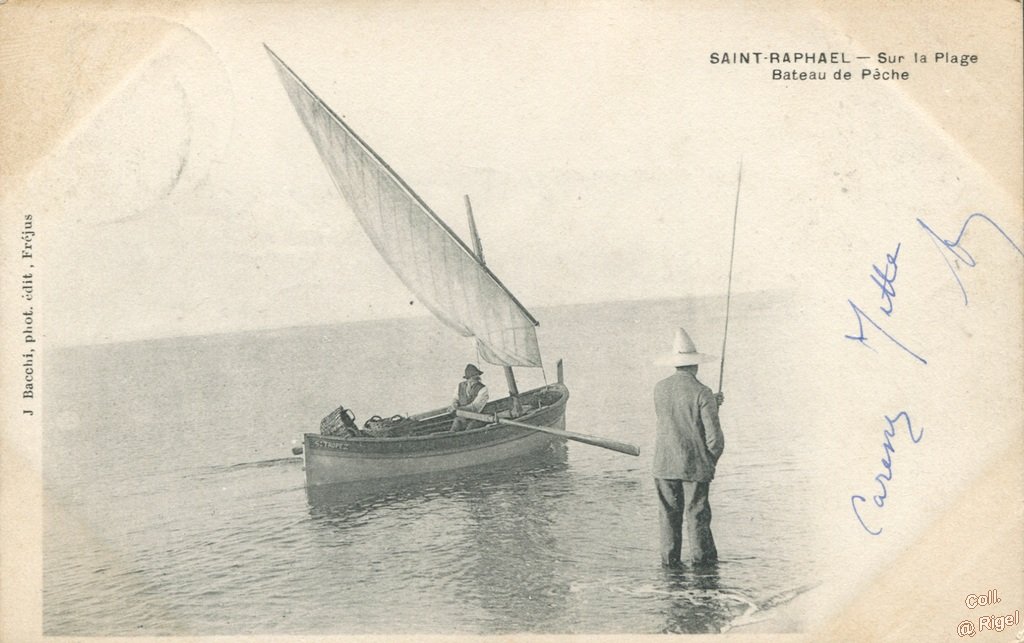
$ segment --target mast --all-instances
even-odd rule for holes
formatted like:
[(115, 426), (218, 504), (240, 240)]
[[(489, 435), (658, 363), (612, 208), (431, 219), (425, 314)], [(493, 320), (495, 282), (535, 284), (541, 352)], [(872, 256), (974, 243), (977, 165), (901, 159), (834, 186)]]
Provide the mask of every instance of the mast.
[[(471, 236), (477, 259), (481, 266), (485, 266), (485, 261), (481, 242), (476, 225), (469, 196), (464, 194), (464, 198)], [(507, 365), (503, 367), (506, 378), (511, 404), (511, 411), (514, 418), (522, 414), (522, 406), (519, 399), (519, 392), (512, 367)]]

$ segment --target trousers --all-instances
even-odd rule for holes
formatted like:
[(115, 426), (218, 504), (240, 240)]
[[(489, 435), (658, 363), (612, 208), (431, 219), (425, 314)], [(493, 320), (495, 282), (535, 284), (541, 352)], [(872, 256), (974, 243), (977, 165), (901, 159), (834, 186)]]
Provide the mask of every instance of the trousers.
[(682, 526), (686, 524), (690, 563), (697, 565), (717, 561), (717, 552), (711, 529), (712, 513), (708, 498), (710, 482), (700, 482), (675, 479), (654, 478), (659, 499), (659, 514), (661, 553), (662, 564), (669, 566), (679, 566), (682, 546)]
[(456, 417), (453, 421), (449, 431), (455, 432), (459, 432), (480, 427), (485, 423), (475, 420)]

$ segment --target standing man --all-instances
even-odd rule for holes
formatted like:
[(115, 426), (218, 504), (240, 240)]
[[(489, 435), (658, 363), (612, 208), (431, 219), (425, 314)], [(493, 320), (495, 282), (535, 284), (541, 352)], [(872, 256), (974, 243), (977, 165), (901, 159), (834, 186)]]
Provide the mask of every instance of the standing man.
[[(456, 390), (455, 396), (449, 409), (453, 411), (461, 409), (478, 413), (482, 411), (489, 398), (488, 388), (481, 381), (482, 372), (473, 364), (467, 364), (464, 370), (464, 378), (459, 384)], [(451, 426), (450, 431), (461, 431), (471, 428), (480, 424), (472, 420), (456, 417)]]
[(694, 566), (717, 561), (717, 552), (711, 530), (711, 510), (708, 497), (710, 483), (714, 476), (716, 464), (724, 449), (724, 437), (719, 424), (718, 409), (723, 400), (722, 393), (715, 394), (696, 378), (699, 363), (715, 360), (714, 356), (698, 353), (694, 344), (683, 328), (677, 328), (672, 353), (657, 363), (676, 367), (675, 373), (659, 382), (655, 387), (654, 398), (657, 417), (657, 433), (653, 469), (660, 505), (661, 560), (663, 565), (673, 567), (681, 565), (682, 525), (686, 523), (691, 562)]

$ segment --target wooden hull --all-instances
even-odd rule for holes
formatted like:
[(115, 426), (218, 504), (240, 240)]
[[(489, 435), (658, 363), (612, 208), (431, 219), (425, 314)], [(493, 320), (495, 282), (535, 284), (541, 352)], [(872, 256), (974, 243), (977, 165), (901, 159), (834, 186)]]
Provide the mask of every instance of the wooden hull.
[[(307, 433), (304, 437), (304, 455), (307, 487), (359, 481), (422, 475), (490, 464), (547, 451), (564, 440), (556, 436), (521, 428), (496, 425), (489, 425), (456, 433), (439, 433), (409, 437), (383, 438), (350, 438)], [(565, 428), (565, 408), (569, 393), (562, 384), (554, 384), (521, 394), (520, 398), (529, 408), (529, 412), (515, 419), (523, 422), (561, 429)], [(505, 398), (488, 404), (484, 413), (507, 413), (509, 399)], [(439, 428), (445, 428), (452, 423), (452, 414), (443, 414), (430, 419)]]

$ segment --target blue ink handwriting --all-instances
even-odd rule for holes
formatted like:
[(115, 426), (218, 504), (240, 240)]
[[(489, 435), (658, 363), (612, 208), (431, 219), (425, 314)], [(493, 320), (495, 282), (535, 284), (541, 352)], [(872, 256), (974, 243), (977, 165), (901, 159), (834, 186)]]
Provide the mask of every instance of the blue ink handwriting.
[[(886, 302), (886, 306), (880, 306), (880, 310), (887, 316), (891, 316), (893, 309), (893, 299), (896, 295), (894, 284), (898, 270), (897, 261), (901, 244), (898, 242), (894, 254), (886, 254), (886, 261), (885, 270), (883, 271), (875, 264), (871, 265), (875, 274), (871, 276), (872, 280), (881, 290), (882, 299)], [(893, 273), (888, 272), (891, 266)]]
[[(872, 281), (879, 287), (884, 304), (878, 308), (887, 317), (891, 317), (894, 309), (894, 300), (896, 293), (894, 284), (898, 273), (898, 259), (901, 243), (897, 243), (896, 248), (892, 254), (887, 254), (884, 271), (876, 265), (871, 264), (874, 272), (871, 276)], [(923, 364), (927, 364), (927, 360), (898, 340), (884, 329), (851, 300), (847, 299), (857, 319), (858, 329), (856, 334), (843, 336), (848, 339), (860, 342), (863, 346), (875, 350), (868, 342), (865, 332), (865, 321), (904, 351)]]
[[(967, 217), (962, 226), (959, 233), (954, 240), (944, 239), (921, 219), (917, 219), (918, 223), (922, 226), (932, 240), (960, 288), (964, 301), (964, 306), (968, 305), (968, 298), (966, 290), (958, 274), (958, 268), (961, 262), (972, 269), (977, 263), (972, 254), (961, 244), (968, 228), (972, 221), (979, 219), (991, 225), (1020, 255), (1024, 257), (1024, 252), (1006, 233), (1001, 227), (985, 214), (981, 213), (974, 213)], [(958, 266), (950, 262), (950, 254)]]
[[(880, 491), (872, 497), (873, 504), (879, 509), (884, 509), (888, 493), (887, 483), (891, 482), (893, 478), (893, 460), (892, 455), (896, 450), (892, 443), (892, 439), (896, 436), (896, 423), (905, 423), (906, 429), (912, 444), (918, 444), (923, 437), (924, 427), (915, 435), (909, 416), (905, 411), (901, 411), (894, 417), (884, 416), (889, 426), (884, 430), (883, 455), (881, 462), (883, 471), (877, 474), (874, 479), (878, 485)], [(866, 523), (858, 506), (858, 501), (863, 505), (867, 505), (867, 499), (860, 495), (852, 495), (850, 500), (853, 513), (864, 530), (873, 537), (882, 534), (883, 528), (873, 529)]]

